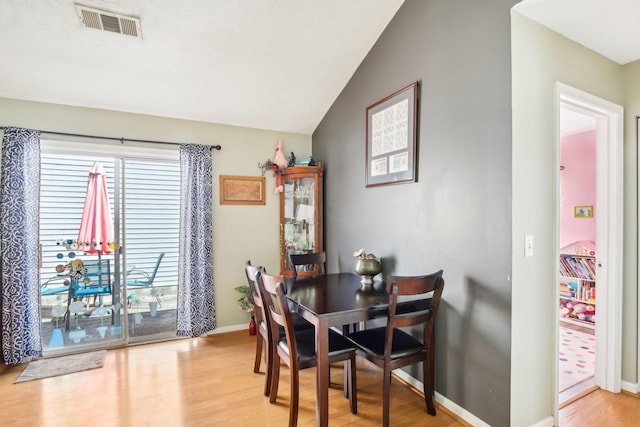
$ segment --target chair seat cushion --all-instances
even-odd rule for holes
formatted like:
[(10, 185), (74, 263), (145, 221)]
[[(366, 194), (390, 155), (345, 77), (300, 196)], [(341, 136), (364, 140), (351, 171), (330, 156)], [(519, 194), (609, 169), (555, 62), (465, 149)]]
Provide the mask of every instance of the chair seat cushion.
[[(299, 368), (303, 369), (315, 366), (315, 329), (306, 329), (296, 333), (296, 341), (298, 352), (298, 358)], [(342, 358), (339, 356), (346, 356), (350, 352), (356, 349), (355, 345), (347, 339), (333, 330), (329, 330), (329, 359), (336, 358)], [(285, 337), (279, 341), (278, 346), (287, 354), (289, 354), (289, 348)]]
[[(380, 359), (384, 358), (387, 327), (380, 327), (355, 332), (348, 335), (348, 338), (361, 350), (369, 355)], [(404, 357), (419, 353), (424, 351), (424, 346), (421, 342), (402, 330), (393, 329), (393, 341), (391, 355), (391, 359)]]

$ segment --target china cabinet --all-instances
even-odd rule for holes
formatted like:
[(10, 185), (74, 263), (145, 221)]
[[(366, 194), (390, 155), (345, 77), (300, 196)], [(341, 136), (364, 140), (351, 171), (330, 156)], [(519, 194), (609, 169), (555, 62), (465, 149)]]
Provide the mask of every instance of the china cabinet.
[[(286, 169), (283, 175), (284, 187), (280, 201), (280, 244), (281, 274), (285, 276), (291, 276), (291, 268), (289, 260), (289, 254), (309, 253), (323, 251), (323, 166), (293, 166)], [(298, 276), (310, 275), (314, 274), (312, 265), (307, 267), (298, 267)]]

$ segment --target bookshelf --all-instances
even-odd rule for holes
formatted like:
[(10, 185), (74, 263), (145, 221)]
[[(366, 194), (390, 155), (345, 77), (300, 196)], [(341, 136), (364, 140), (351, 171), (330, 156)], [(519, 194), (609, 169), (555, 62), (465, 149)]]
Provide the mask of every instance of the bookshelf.
[(578, 324), (583, 326), (594, 327), (596, 319), (595, 306), (596, 308), (596, 279), (595, 256), (561, 254), (560, 257), (559, 268), (560, 292), (559, 296), (560, 308), (560, 320), (566, 322)]

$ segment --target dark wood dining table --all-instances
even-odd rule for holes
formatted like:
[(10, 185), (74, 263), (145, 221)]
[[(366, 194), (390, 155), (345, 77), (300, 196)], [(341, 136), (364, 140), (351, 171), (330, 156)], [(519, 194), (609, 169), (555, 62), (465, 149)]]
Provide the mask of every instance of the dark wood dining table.
[(376, 281), (365, 289), (361, 283), (361, 277), (353, 273), (337, 273), (313, 277), (286, 278), (287, 296), (291, 304), (292, 309), (315, 326), (316, 346), (316, 426), (328, 426), (328, 400), (329, 378), (328, 343), (328, 333), (330, 327), (346, 325), (363, 321), (386, 314), (389, 298), (382, 281)]

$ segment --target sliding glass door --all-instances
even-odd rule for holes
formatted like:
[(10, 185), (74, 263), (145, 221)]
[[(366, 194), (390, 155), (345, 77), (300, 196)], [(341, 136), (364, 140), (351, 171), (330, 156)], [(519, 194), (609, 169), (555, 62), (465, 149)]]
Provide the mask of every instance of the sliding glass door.
[(175, 337), (176, 323), (180, 189), (180, 167), (178, 161), (126, 158), (125, 163), (125, 210), (124, 226), (126, 241), (125, 249), (127, 265), (127, 272), (125, 281), (127, 306), (129, 313), (129, 323), (128, 334), (130, 342), (136, 342)]
[[(175, 151), (164, 150), (152, 157), (144, 157), (123, 147), (116, 157), (97, 145), (83, 144), (81, 150), (60, 149), (60, 143), (44, 143), (41, 158), (41, 212), (40, 216), (42, 333), (45, 354), (64, 353), (171, 337), (175, 336), (179, 207), (179, 165)], [(85, 203), (92, 196), (87, 190), (89, 174), (96, 162), (100, 163), (106, 175), (109, 218), (114, 229), (113, 241), (107, 250), (91, 253), (77, 241)]]

